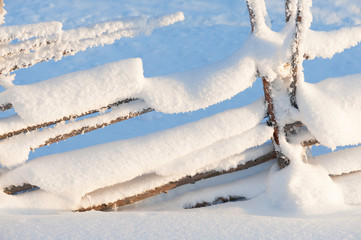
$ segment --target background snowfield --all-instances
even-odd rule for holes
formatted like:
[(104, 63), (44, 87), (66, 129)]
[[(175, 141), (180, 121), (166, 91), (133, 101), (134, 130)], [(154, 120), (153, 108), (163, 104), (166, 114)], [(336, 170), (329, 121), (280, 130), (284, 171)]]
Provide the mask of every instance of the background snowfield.
[[(310, 216), (306, 216), (276, 209), (268, 203), (264, 195), (264, 182), (269, 180), (265, 172), (272, 166), (269, 162), (257, 168), (212, 179), (171, 191), (166, 195), (161, 195), (126, 208), (119, 212), (60, 213), (51, 209), (46, 210), (12, 209), (0, 210), (0, 239), (200, 239), (341, 239), (358, 238), (361, 234), (361, 208), (356, 206), (343, 208), (337, 212)], [(133, 39), (122, 39), (109, 46), (94, 48), (63, 59), (58, 62), (40, 63), (33, 67), (16, 72), (15, 84), (29, 84), (77, 71), (128, 58), (142, 58), (145, 77), (152, 77), (197, 68), (220, 60), (230, 55), (242, 45), (250, 32), (248, 13), (245, 2), (241, 0), (171, 0), (116, 0), (64, 0), (60, 1), (42, 0), (25, 1), (13, 0), (5, 0), (7, 13), (5, 17), (7, 25), (35, 23), (46, 21), (61, 21), (65, 29), (69, 29), (115, 19), (137, 16), (154, 16), (181, 11), (185, 14), (185, 21), (155, 31), (149, 36), (139, 36)], [(154, 112), (55, 144), (37, 150), (30, 155), (30, 159), (51, 154), (64, 152), (122, 139), (131, 138), (192, 122), (216, 113), (250, 104), (263, 95), (261, 82), (257, 81), (251, 88), (226, 101), (206, 109), (184, 114), (165, 114)], [(317, 30), (330, 30), (361, 24), (361, 5), (359, 0), (315, 0), (312, 9), (314, 20), (311, 28)], [(307, 82), (315, 83), (327, 78), (359, 73), (361, 64), (361, 45), (337, 55), (332, 59), (317, 59), (305, 62), (305, 77)], [(250, 197), (262, 194), (258, 198), (248, 201), (224, 204), (196, 210), (183, 210), (184, 204), (202, 199), (211, 200), (221, 192), (246, 195)], [(280, 29), (284, 22), (284, 0), (265, 0), (274, 29)], [(330, 151), (325, 148), (318, 147), (312, 151), (317, 155)], [(251, 175), (252, 181), (244, 178)], [(51, 206), (51, 201), (42, 204)]]

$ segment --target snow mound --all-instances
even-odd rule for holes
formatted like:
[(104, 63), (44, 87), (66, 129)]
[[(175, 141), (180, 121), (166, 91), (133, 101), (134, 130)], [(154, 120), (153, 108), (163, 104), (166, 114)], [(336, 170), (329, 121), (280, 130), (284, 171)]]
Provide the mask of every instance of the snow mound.
[(340, 176), (333, 177), (333, 179), (336, 183), (342, 187), (343, 194), (345, 199), (345, 203), (351, 205), (360, 205), (361, 203), (361, 183), (360, 179), (361, 175), (361, 171), (350, 174), (348, 174)]
[(269, 178), (267, 182), (267, 195), (272, 205), (279, 209), (303, 215), (324, 214), (336, 211), (345, 208), (343, 193), (340, 187), (332, 181), (325, 169), (319, 166), (304, 163), (301, 161), (291, 161), (290, 165), (282, 170), (281, 171), (276, 163), (269, 173)]

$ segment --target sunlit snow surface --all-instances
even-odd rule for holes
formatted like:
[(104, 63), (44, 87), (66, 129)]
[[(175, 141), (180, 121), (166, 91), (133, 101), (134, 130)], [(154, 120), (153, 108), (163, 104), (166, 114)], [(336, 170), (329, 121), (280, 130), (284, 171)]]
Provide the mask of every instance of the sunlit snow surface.
[[(168, 199), (163, 195), (117, 213), (88, 213), (84, 214), (64, 213), (58, 214), (58, 210), (68, 199), (60, 199), (45, 192), (36, 193), (44, 196), (40, 202), (30, 194), (24, 201), (31, 206), (32, 201), (40, 206), (48, 206), (41, 210), (21, 208), (23, 200), (10, 203), (19, 209), (2, 208), (0, 218), (0, 236), (5, 239), (74, 238), (154, 239), (158, 238), (191, 239), (232, 239), (248, 238), (257, 239), (272, 238), (277, 239), (314, 238), (321, 239), (357, 237), (361, 235), (360, 224), (361, 216), (359, 207), (337, 207), (337, 214), (325, 206), (322, 216), (302, 217), (286, 208), (277, 209), (268, 202), (266, 186), (277, 187), (277, 182), (272, 181), (267, 175), (270, 164), (250, 172), (231, 175), (221, 179), (182, 188), (169, 195)], [(184, 11), (186, 20), (182, 23), (155, 31), (152, 35), (122, 40), (111, 46), (93, 49), (58, 62), (43, 63), (29, 69), (17, 72), (16, 84), (26, 84), (37, 82), (64, 74), (128, 58), (142, 58), (145, 77), (151, 77), (189, 70), (215, 62), (230, 55), (243, 44), (250, 31), (247, 9), (243, 1), (205, 1), (200, 0), (192, 1), (102, 1), (25, 1), (5, 0), (7, 12), (6, 19), (8, 25), (34, 23), (42, 21), (61, 21), (65, 29), (88, 25), (121, 17), (144, 15), (150, 16), (179, 11)], [(106, 142), (134, 137), (194, 121), (221, 111), (246, 105), (263, 95), (260, 83), (256, 82), (251, 89), (225, 102), (208, 109), (186, 114), (166, 115), (158, 113), (153, 113), (54, 145), (37, 151), (31, 154), (31, 158), (80, 148)], [(359, 0), (337, 1), (324, 1), (314, 1), (314, 19), (313, 28), (317, 30), (330, 30), (345, 26), (353, 26), (361, 23)], [(357, 47), (334, 57), (333, 61), (316, 59), (305, 64), (306, 82), (318, 82), (329, 77), (338, 77), (359, 72), (361, 48)], [(183, 205), (200, 200), (210, 200), (222, 193), (235, 194), (242, 194), (248, 197), (260, 196), (250, 201), (220, 205), (200, 210), (182, 210)], [(345, 199), (347, 203), (356, 204), (360, 202), (356, 193), (360, 191), (359, 182), (353, 178), (335, 179), (351, 199)], [(283, 1), (267, 1), (270, 12), (270, 20), (278, 30), (283, 23)], [(310, 171), (308, 181), (302, 175), (295, 179), (302, 182), (293, 186), (306, 188), (314, 176)], [(14, 200), (1, 193), (0, 197), (3, 203)], [(307, 196), (303, 196), (301, 204), (307, 204)], [(335, 197), (339, 196), (339, 190), (335, 189)], [(254, 175), (250, 178), (245, 178), (245, 174)], [(43, 216), (37, 216), (33, 214), (50, 214)], [(276, 195), (270, 198), (279, 200)], [(292, 200), (292, 195), (286, 196)]]

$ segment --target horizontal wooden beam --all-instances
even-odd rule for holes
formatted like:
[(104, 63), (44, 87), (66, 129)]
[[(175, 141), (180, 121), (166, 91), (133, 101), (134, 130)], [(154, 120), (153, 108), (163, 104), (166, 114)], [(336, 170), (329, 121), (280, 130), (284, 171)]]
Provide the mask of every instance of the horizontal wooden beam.
[[(24, 128), (9, 132), (0, 135), (0, 140), (8, 138), (24, 133), (30, 132), (39, 129), (51, 126), (58, 123), (63, 122), (74, 119), (103, 111), (107, 109), (134, 101), (140, 99), (133, 98), (131, 99), (127, 99), (116, 102), (108, 105), (99, 109), (87, 111), (87, 112), (76, 115), (67, 116), (57, 120), (44, 123), (37, 124), (25, 127)], [(0, 108), (1, 110), (1, 106), (7, 107), (8, 109), (12, 108), (12, 104), (10, 102), (9, 104), (1, 105)]]
[(161, 194), (161, 193), (165, 193), (170, 190), (190, 183), (194, 183), (201, 180), (210, 178), (225, 174), (231, 173), (247, 169), (251, 167), (256, 166), (263, 163), (276, 158), (276, 153), (273, 151), (255, 159), (239, 165), (235, 168), (232, 168), (228, 170), (222, 171), (211, 171), (197, 174), (193, 176), (187, 176), (182, 178), (177, 181), (171, 182), (155, 188), (133, 196), (118, 200), (114, 202), (106, 203), (100, 205), (92, 206), (85, 208), (81, 208), (74, 211), (82, 212), (93, 210), (102, 211), (106, 211), (121, 207), (127, 205)]
[(206, 207), (219, 204), (230, 202), (244, 201), (248, 199), (247, 198), (243, 196), (237, 196), (231, 195), (233, 196), (223, 197), (217, 197), (214, 201), (210, 202), (204, 202), (206, 201), (200, 202), (198, 202), (194, 205), (188, 205), (183, 208), (188, 209), (189, 209)]
[(19, 193), (21, 192), (25, 192), (34, 190), (38, 189), (38, 187), (27, 183), (22, 184), (24, 185), (18, 186), (14, 186), (14, 185), (4, 188), (3, 192), (10, 195), (14, 195)]
[(153, 111), (154, 109), (150, 108), (146, 108), (141, 111), (137, 112), (131, 112), (127, 115), (117, 117), (107, 122), (103, 122), (103, 123), (90, 126), (84, 126), (78, 129), (74, 129), (69, 132), (60, 134), (54, 137), (50, 138), (43, 143), (35, 147), (32, 147), (31, 150), (34, 150), (42, 147), (48, 145), (61, 141), (65, 140), (72, 137), (92, 131), (111, 125), (119, 122), (127, 120), (146, 113)]
[(1, 104), (0, 107), (0, 111), (4, 111), (9, 110), (13, 108), (13, 105), (10, 103), (4, 103), (6, 104)]

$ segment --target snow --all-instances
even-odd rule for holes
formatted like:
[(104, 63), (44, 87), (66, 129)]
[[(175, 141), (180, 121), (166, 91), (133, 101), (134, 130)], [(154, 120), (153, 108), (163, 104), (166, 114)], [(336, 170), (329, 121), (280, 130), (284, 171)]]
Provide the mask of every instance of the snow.
[(259, 157), (259, 156), (263, 156), (275, 150), (274, 149), (274, 148), (270, 141), (258, 147), (248, 149), (243, 152), (230, 157), (224, 159), (218, 162), (208, 165), (207, 165), (203, 168), (208, 171), (213, 170), (221, 170), (233, 168), (236, 168), (239, 163), (244, 163), (251, 159), (255, 159)]
[(361, 87), (360, 82), (361, 74), (356, 74), (339, 78), (332, 78), (324, 80), (316, 84), (304, 83), (298, 85), (298, 92), (297, 99), (302, 119), (301, 121), (305, 124), (314, 137), (322, 144), (334, 150), (338, 146), (351, 145), (355, 145), (361, 142), (361, 127), (359, 123), (361, 111), (361, 101), (359, 93)]
[(185, 156), (180, 157), (171, 162), (168, 163), (156, 171), (157, 174), (162, 175), (174, 175), (180, 172), (188, 173), (186, 174), (190, 175), (194, 175), (199, 172), (204, 172), (199, 170), (215, 162), (220, 159), (226, 158), (243, 152), (247, 149), (260, 145), (264, 143), (270, 139), (273, 133), (273, 129), (265, 125), (259, 125), (239, 135), (232, 137), (230, 137), (224, 140), (220, 140), (206, 147), (193, 152)]
[[(37, 23), (44, 21), (60, 21), (66, 29), (102, 22), (121, 17), (152, 16), (169, 12), (183, 11), (186, 18), (184, 22), (165, 29), (158, 29), (149, 36), (130, 39), (125, 38), (111, 46), (91, 50), (65, 59), (58, 63), (41, 63), (30, 69), (16, 71), (15, 85), (29, 85), (72, 72), (76, 72), (125, 59), (142, 59), (143, 88), (140, 92), (147, 101), (135, 106), (135, 110), (152, 102), (165, 113), (173, 103), (181, 113), (203, 99), (194, 109), (202, 109), (189, 113), (172, 115), (156, 112), (101, 130), (94, 134), (81, 136), (30, 153), (30, 161), (23, 166), (14, 170), (0, 169), (1, 184), (20, 184), (26, 181), (40, 184), (43, 190), (12, 196), (0, 192), (0, 235), (5, 239), (71, 238), (144, 239), (152, 238), (193, 239), (236, 239), (245, 238), (306, 239), (359, 238), (360, 198), (359, 173), (329, 178), (328, 173), (349, 171), (359, 166), (352, 150), (324, 156), (325, 160), (316, 165), (312, 159), (307, 163), (302, 162), (303, 149), (295, 147), (299, 140), (283, 143), (284, 151), (295, 160), (289, 167), (279, 171), (272, 161), (258, 167), (185, 186), (126, 208), (119, 212), (103, 213), (91, 212), (83, 214), (61, 212), (81, 205), (96, 204), (138, 192), (174, 179), (175, 175), (158, 176), (155, 172), (177, 158), (189, 163), (186, 156), (208, 156), (194, 161), (202, 167), (198, 170), (226, 169), (272, 150), (270, 143), (232, 156), (236, 148), (241, 151), (248, 146), (262, 144), (251, 139), (247, 142), (242, 137), (255, 133), (267, 140), (271, 129), (259, 123), (264, 116), (264, 100), (259, 100), (252, 111), (244, 113), (241, 107), (263, 96), (259, 80), (253, 82), (257, 71), (273, 80), (290, 70), (282, 67), (290, 57), (290, 52), (283, 52), (294, 36), (290, 25), (275, 34), (265, 25), (259, 35), (247, 38), (250, 28), (245, 2), (233, 1), (212, 1), (196, 0), (191, 2), (155, 0), (151, 1), (95, 1), (67, 0), (57, 3), (35, 0), (19, 4), (16, 0), (7, 2), (7, 24)], [(357, 93), (357, 75), (341, 78), (346, 73), (359, 72), (360, 46), (335, 56), (333, 65), (317, 58), (330, 56), (341, 51), (341, 45), (351, 47), (357, 43), (340, 37), (343, 30), (338, 30), (333, 39), (326, 43), (331, 47), (340, 46), (337, 52), (314, 44), (311, 53), (316, 58), (306, 67), (306, 81), (316, 82), (332, 77), (318, 84), (302, 83), (296, 88), (301, 98), (300, 116), (292, 113), (292, 120), (302, 120), (308, 128), (304, 135), (315, 137), (328, 147), (359, 143), (358, 134), (352, 134), (348, 127), (336, 124), (342, 122), (354, 127), (359, 105)], [(351, 27), (361, 22), (358, 0), (315, 1), (311, 10), (314, 15), (313, 29), (326, 31), (345, 26)], [(230, 193), (252, 198), (246, 201), (218, 205), (202, 209), (184, 210), (183, 205), (212, 200)], [(109, 180), (121, 171), (118, 163), (130, 164), (123, 171), (128, 175), (113, 179), (115, 184), (82, 196), (95, 188), (104, 187), (105, 179), (95, 176), (88, 177), (95, 169), (85, 172), (87, 160), (89, 165), (110, 171)], [(284, 22), (283, 1), (268, 1), (269, 17), (273, 24), (272, 29), (279, 29)], [(234, 88), (211, 84), (207, 79), (198, 78), (205, 88), (196, 88), (192, 78), (199, 69), (206, 69), (215, 79), (234, 84)], [(226, 76), (234, 79), (222, 78), (223, 72), (213, 69), (217, 61), (229, 57), (235, 61), (226, 60), (240, 73), (249, 73), (244, 69), (251, 68), (250, 74), (239, 78), (228, 69)], [(131, 147), (160, 152), (167, 161), (162, 161), (143, 152), (141, 158), (156, 159), (154, 169), (153, 162), (140, 161), (123, 147)], [(229, 122), (207, 118), (199, 122), (195, 121), (229, 108), (240, 114)], [(18, 114), (1, 120), (2, 124), (23, 124), (25, 120)], [(174, 85), (167, 93), (155, 88), (161, 79)], [(162, 98), (172, 95), (187, 97), (183, 104), (183, 99), (162, 105)], [(116, 142), (88, 149), (53, 155), (48, 155), (116, 140)], [(65, 124), (46, 130), (42, 136), (55, 134), (57, 130), (65, 130)], [(165, 148), (150, 143), (152, 137), (164, 140)], [(232, 98), (203, 111), (208, 99), (215, 103)], [(207, 151), (208, 146), (222, 146), (220, 153)], [(131, 158), (129, 162), (113, 156), (119, 153)], [(143, 89), (149, 88), (157, 92), (158, 100)], [(27, 147), (33, 145), (22, 135), (18, 137)], [(180, 164), (182, 171), (194, 171), (197, 169)], [(193, 139), (188, 143), (177, 140), (186, 135)], [(335, 169), (329, 167), (337, 159), (348, 166), (333, 165)], [(187, 122), (195, 123), (155, 133), (160, 130), (181, 125)], [(328, 102), (338, 105), (334, 114), (328, 106)], [(84, 171), (82, 182), (70, 182), (78, 175), (82, 176)], [(244, 41), (249, 51), (237, 50)], [(322, 131), (336, 125), (336, 133)], [(234, 95), (253, 84), (254, 88), (246, 90), (243, 94)], [(95, 179), (100, 181), (99, 186), (89, 187)], [(99, 121), (110, 113), (101, 114), (93, 123)], [(81, 126), (88, 122), (80, 120), (72, 123)], [(126, 169), (138, 169), (140, 176), (135, 172), (128, 173)], [(316, 121), (312, 123), (310, 113), (316, 114)], [(24, 171), (23, 175), (11, 176), (17, 171)], [(316, 101), (318, 107), (313, 107), (308, 100)], [(55, 183), (55, 178), (69, 181)], [(303, 42), (306, 53), (309, 42)], [(118, 183), (130, 177), (130, 182)], [(11, 109), (3, 114), (14, 114)], [(332, 141), (336, 134), (341, 139)], [(318, 32), (315, 41), (323, 34)], [(199, 126), (205, 121), (204, 130)], [(221, 157), (214, 162), (213, 156)], [(262, 0), (253, 2), (262, 5)], [(82, 191), (73, 193), (70, 189)], [(101, 154), (99, 149), (108, 151)], [(256, 49), (256, 54), (248, 55)], [(177, 95), (177, 90), (185, 90)], [(34, 132), (35, 137), (42, 132)], [(69, 189), (63, 186), (69, 183)], [(326, 117), (331, 112), (333, 117)]]
[(360, 187), (360, 183), (359, 178), (361, 174), (361, 172), (355, 172), (355, 173), (347, 175), (341, 176), (337, 176), (333, 177), (334, 182), (338, 184), (342, 189), (344, 197), (344, 202), (349, 205), (354, 206), (360, 205), (361, 201)]
[(255, 27), (254, 32), (256, 34), (264, 32), (268, 30), (270, 26), (270, 22), (266, 8), (265, 2), (260, 0), (248, 0), (247, 2), (248, 8), (249, 6), (250, 11), (254, 13), (254, 18), (252, 19), (254, 27)]
[(140, 96), (154, 108), (158, 111), (166, 113), (176, 113), (192, 111), (207, 107), (230, 98), (242, 91), (251, 86), (256, 77), (256, 67), (254, 59), (244, 54), (246, 49), (242, 48), (228, 58), (199, 69), (163, 76), (146, 79), (143, 91)]
[(359, 220), (359, 211), (348, 214), (344, 213), (336, 216), (330, 216), (323, 218), (305, 218), (269, 217), (245, 214), (244, 210), (240, 209), (239, 204), (233, 204), (221, 209), (217, 207), (210, 209), (189, 210), (181, 212), (177, 211), (157, 212), (152, 211), (140, 212), (106, 213), (93, 212), (83, 213), (64, 213), (59, 215), (41, 216), (6, 216), (1, 221), (2, 227), (0, 231), (4, 239), (16, 239), (20, 236), (24, 239), (54, 238), (71, 239), (183, 239), (239, 239), (243, 238), (250, 239), (304, 239), (356, 238), (360, 235)]

